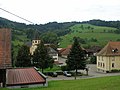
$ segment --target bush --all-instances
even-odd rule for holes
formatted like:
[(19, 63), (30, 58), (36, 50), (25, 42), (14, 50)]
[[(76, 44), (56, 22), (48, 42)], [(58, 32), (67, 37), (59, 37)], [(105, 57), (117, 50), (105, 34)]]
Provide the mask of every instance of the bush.
[(96, 64), (96, 56), (92, 56), (90, 60), (91, 65), (92, 64)]
[(99, 41), (95, 38), (91, 38), (90, 41), (92, 42), (96, 42)]
[(61, 66), (61, 70), (64, 71), (69, 71), (68, 67), (66, 66)]
[(120, 72), (120, 70), (114, 69), (112, 70), (110, 71), (112, 72)]

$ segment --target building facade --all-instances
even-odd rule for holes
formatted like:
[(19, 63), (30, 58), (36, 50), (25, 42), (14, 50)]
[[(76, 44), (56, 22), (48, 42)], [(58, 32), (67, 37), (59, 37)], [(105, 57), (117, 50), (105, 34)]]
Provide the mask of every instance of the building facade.
[(55, 60), (53, 61), (58, 61), (58, 52), (52, 48), (51, 47), (47, 47), (48, 52), (49, 56), (50, 56)]
[(37, 47), (38, 44), (40, 44), (41, 40), (32, 40), (32, 44), (30, 48), (30, 52), (32, 56), (34, 52)]
[[(54, 60), (54, 61), (58, 61), (58, 52), (52, 48), (51, 49), (50, 44), (43, 44), (47, 47), (48, 53)], [(40, 44), (41, 40), (32, 40), (32, 44), (30, 48), (30, 52), (32, 56), (34, 52), (37, 47), (38, 44)]]
[(109, 42), (97, 55), (97, 71), (99, 71), (102, 72), (100, 71), (105, 72), (111, 72), (113, 70), (120, 70), (120, 42)]

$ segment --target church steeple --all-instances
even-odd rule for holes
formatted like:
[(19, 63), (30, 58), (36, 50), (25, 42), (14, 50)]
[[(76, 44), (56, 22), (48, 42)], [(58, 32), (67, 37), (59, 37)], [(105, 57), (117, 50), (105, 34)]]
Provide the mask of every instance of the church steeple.
[(40, 38), (40, 32), (37, 30), (35, 30), (33, 38), (33, 40), (39, 40)]

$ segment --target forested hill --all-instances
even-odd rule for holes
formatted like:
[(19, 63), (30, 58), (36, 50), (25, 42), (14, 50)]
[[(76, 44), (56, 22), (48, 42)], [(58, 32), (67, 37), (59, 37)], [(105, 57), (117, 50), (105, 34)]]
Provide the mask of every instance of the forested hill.
[(97, 20), (91, 20), (84, 23), (87, 23), (98, 26), (104, 26), (109, 27), (120, 28), (120, 21), (109, 21)]
[(69, 27), (78, 23), (80, 22), (68, 22), (60, 23), (54, 22), (50, 22), (46, 24), (38, 24), (40, 25), (36, 24), (31, 24), (27, 25), (24, 23), (20, 23), (11, 21), (7, 19), (3, 18), (0, 17), (0, 27), (6, 27), (19, 30), (30, 30), (28, 29), (33, 30), (38, 30), (40, 32), (44, 32), (51, 31), (56, 32), (58, 35), (57, 31), (61, 31), (64, 30), (64, 31), (69, 28)]
[(97, 19), (93, 20), (80, 22), (64, 22), (62, 23), (52, 22), (45, 24), (38, 24), (40, 25), (36, 24), (35, 25), (33, 24), (26, 25), (25, 23), (14, 22), (4, 18), (0, 17), (0, 27), (6, 27), (14, 29), (20, 29), (18, 30), (23, 29), (23, 30), (27, 29), (31, 29), (36, 30), (36, 29), (42, 32), (45, 32), (51, 30), (49, 31), (54, 30), (52, 31), (57, 30), (68, 29), (69, 27), (74, 25), (77, 24), (82, 24), (80, 23), (85, 24), (86, 23), (98, 26), (103, 26), (110, 27), (119, 28), (120, 26), (120, 21), (110, 21), (98, 20), (100, 19), (96, 20)]
[[(118, 33), (116, 34), (120, 33), (120, 21), (109, 21), (97, 20), (93, 20), (81, 22), (64, 22), (62, 23), (52, 22), (45, 24), (31, 24), (27, 25), (24, 23), (20, 23), (11, 21), (4, 18), (0, 17), (0, 27), (12, 28), (12, 42), (14, 46), (20, 45), (26, 42), (30, 41), (34, 38), (41, 38), (43, 39), (45, 43), (51, 43), (58, 44), (61, 40), (62, 38), (61, 37), (66, 35), (74, 31), (70, 28), (72, 27), (79, 24), (91, 24), (97, 26), (102, 26), (116, 28), (113, 33)], [(98, 29), (93, 29), (96, 30)], [(78, 29), (79, 31), (79, 28)]]

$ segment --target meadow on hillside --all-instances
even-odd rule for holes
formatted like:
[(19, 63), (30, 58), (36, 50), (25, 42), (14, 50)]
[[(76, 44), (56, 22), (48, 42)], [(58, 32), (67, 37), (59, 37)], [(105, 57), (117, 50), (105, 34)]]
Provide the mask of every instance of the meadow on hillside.
[(73, 37), (80, 37), (83, 41), (84, 39), (84, 43), (82, 43), (82, 47), (83, 46), (87, 47), (97, 45), (102, 46), (102, 47), (110, 41), (116, 41), (120, 39), (120, 35), (118, 34), (116, 34), (113, 32), (117, 29), (116, 28), (106, 27), (100, 26), (96, 26), (88, 24), (77, 24), (71, 27), (70, 28), (71, 32), (70, 33), (66, 35), (61, 37), (60, 47), (66, 47), (71, 44), (73, 43)]

